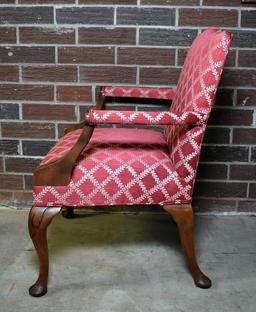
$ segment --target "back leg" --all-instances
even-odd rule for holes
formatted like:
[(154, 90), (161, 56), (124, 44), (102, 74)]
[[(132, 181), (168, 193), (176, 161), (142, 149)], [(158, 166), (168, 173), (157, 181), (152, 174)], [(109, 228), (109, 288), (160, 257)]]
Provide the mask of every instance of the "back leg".
[(163, 207), (172, 217), (177, 224), (179, 232), (181, 242), (186, 255), (189, 267), (195, 282), (196, 286), (200, 288), (211, 288), (211, 280), (207, 276), (203, 274), (198, 265), (195, 253), (194, 244), (194, 217), (193, 210), (191, 204), (183, 204), (181, 205), (166, 205)]
[(62, 216), (68, 219), (76, 218), (75, 217), (74, 208), (72, 207), (66, 207), (62, 212)]

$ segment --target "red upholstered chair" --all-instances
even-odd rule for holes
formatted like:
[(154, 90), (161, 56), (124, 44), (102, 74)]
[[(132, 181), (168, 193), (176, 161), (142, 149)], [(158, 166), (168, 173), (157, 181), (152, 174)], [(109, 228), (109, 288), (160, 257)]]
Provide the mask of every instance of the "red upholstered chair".
[[(193, 243), (193, 212), (191, 204), (193, 189), (202, 142), (207, 122), (231, 41), (231, 34), (210, 27), (196, 38), (188, 54), (179, 79), (176, 90), (164, 88), (114, 87), (102, 87), (95, 109), (90, 110), (82, 122), (67, 129), (66, 133), (45, 157), (34, 173), (34, 201), (29, 216), (29, 231), (40, 260), (40, 271), (38, 279), (29, 291), (32, 296), (43, 296), (47, 290), (48, 266), (48, 257), (46, 231), (53, 217), (64, 207), (68, 218), (73, 216), (73, 207), (83, 207), (107, 205), (158, 204), (171, 215), (178, 225), (181, 241), (186, 254), (190, 270), (198, 287), (207, 288), (211, 286), (211, 281), (201, 271), (197, 263)], [(169, 112), (116, 111), (102, 110), (107, 97), (129, 97), (171, 100), (172, 104)], [(100, 124), (145, 125), (166, 125), (164, 133), (148, 129), (95, 127)]]

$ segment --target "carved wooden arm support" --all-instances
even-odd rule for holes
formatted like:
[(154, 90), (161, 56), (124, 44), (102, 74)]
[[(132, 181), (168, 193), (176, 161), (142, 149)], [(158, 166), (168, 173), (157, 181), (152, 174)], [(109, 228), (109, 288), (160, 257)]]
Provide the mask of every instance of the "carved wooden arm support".
[[(33, 178), (34, 182), (34, 185), (41, 186), (46, 185), (53, 186), (68, 185), (70, 181), (74, 165), (80, 154), (89, 142), (94, 130), (95, 126), (87, 124), (89, 123), (85, 120), (80, 123), (72, 126), (67, 129), (65, 133), (78, 129), (83, 129), (82, 133), (72, 149), (69, 150), (67, 154), (60, 158), (55, 161), (40, 166), (35, 169)], [(105, 101), (105, 96), (100, 92), (98, 100), (95, 107), (95, 110), (99, 110), (103, 108)]]

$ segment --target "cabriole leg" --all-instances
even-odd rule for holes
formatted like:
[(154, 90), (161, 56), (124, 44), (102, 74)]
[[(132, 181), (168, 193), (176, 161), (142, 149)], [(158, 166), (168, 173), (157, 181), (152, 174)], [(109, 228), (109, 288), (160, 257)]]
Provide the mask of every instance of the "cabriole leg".
[(194, 216), (192, 206), (189, 204), (184, 204), (182, 205), (166, 205), (163, 207), (172, 217), (176, 223), (178, 227), (181, 242), (186, 255), (189, 267), (195, 282), (196, 286), (202, 288), (211, 288), (211, 280), (206, 276), (202, 273), (198, 265), (195, 253), (194, 246)]
[(38, 297), (43, 296), (47, 291), (48, 274), (49, 262), (48, 255), (47, 232), (47, 227), (51, 222), (54, 216), (60, 213), (61, 207), (32, 207), (29, 214), (28, 226), (29, 228), (29, 233), (35, 247), (39, 260), (40, 266), (39, 275), (36, 283), (32, 285), (29, 289), (29, 293), (31, 296)]

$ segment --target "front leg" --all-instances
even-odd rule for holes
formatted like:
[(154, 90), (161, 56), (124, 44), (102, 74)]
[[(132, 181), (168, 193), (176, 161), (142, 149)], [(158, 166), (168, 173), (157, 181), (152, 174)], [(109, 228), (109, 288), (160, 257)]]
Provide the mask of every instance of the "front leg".
[(184, 204), (182, 205), (166, 205), (163, 207), (172, 217), (177, 224), (179, 231), (181, 242), (187, 258), (188, 264), (196, 285), (200, 288), (211, 288), (211, 280), (206, 276), (202, 273), (198, 265), (195, 253), (194, 244), (194, 217), (193, 210), (191, 204)]
[(29, 289), (29, 293), (31, 296), (38, 297), (43, 296), (47, 291), (48, 274), (49, 262), (48, 255), (47, 232), (47, 227), (51, 222), (54, 216), (60, 213), (61, 207), (32, 207), (29, 214), (28, 226), (29, 228), (29, 233), (34, 245), (37, 252), (40, 264), (40, 269), (38, 278), (35, 284), (32, 285)]

